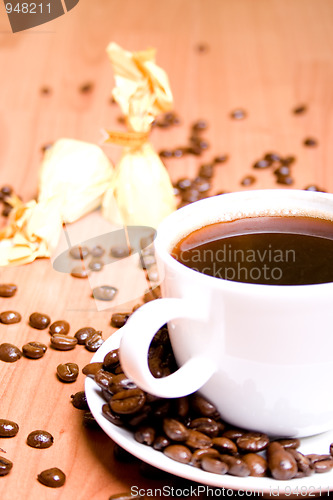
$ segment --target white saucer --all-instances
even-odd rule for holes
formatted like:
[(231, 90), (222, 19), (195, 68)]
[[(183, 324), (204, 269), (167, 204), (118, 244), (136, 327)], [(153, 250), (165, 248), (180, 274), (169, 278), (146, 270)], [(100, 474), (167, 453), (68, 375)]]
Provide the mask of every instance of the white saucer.
[[(250, 495), (254, 493), (271, 497), (284, 495), (288, 497), (320, 496), (324, 493), (333, 489), (333, 471), (321, 474), (317, 473), (309, 477), (287, 481), (279, 481), (269, 478), (248, 477), (244, 478), (228, 475), (220, 475), (207, 472), (189, 465), (179, 463), (168, 458), (161, 452), (155, 450), (151, 447), (138, 443), (131, 432), (121, 427), (115, 426), (102, 415), (102, 406), (105, 402), (98, 387), (91, 378), (87, 377), (85, 383), (86, 396), (91, 411), (100, 426), (108, 436), (131, 454), (161, 470), (204, 485), (216, 488), (238, 490), (245, 496)], [(302, 439), (300, 451), (306, 454), (313, 453), (328, 454), (330, 445), (333, 441), (333, 430), (319, 435)], [(121, 328), (104, 342), (92, 358), (91, 362), (103, 361), (105, 355), (110, 351), (119, 347), (119, 343), (121, 336)], [(203, 489), (199, 490), (204, 493)]]

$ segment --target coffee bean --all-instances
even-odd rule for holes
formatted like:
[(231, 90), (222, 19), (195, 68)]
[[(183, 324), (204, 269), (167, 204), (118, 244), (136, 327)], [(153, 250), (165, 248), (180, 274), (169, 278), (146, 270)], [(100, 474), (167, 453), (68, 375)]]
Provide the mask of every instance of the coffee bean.
[(85, 411), (83, 414), (83, 425), (88, 428), (95, 429), (100, 429), (100, 428), (92, 413), (89, 411)]
[(8, 185), (3, 185), (0, 190), (1, 194), (5, 195), (6, 196), (11, 196), (14, 192), (14, 190), (12, 186)]
[(51, 345), (54, 349), (64, 351), (70, 350), (74, 349), (78, 342), (76, 338), (61, 334), (55, 334), (51, 336)]
[(285, 165), (289, 166), (293, 164), (296, 160), (296, 157), (291, 155), (286, 157), (285, 157), (281, 159), (282, 166), (283, 165)]
[(209, 179), (213, 177), (214, 173), (214, 165), (211, 163), (207, 164), (204, 164), (200, 166), (199, 173), (199, 177)]
[(171, 444), (171, 442), (167, 437), (163, 436), (157, 436), (154, 441), (153, 444), (153, 448), (156, 450), (161, 451), (165, 448)]
[(173, 156), (173, 151), (170, 149), (166, 149), (159, 151), (159, 156), (162, 158), (172, 158)]
[(185, 147), (176, 147), (172, 152), (172, 156), (175, 158), (181, 158), (187, 154), (187, 148)]
[(212, 442), (213, 446), (219, 451), (224, 454), (230, 454), (234, 455), (236, 454), (238, 450), (236, 444), (230, 439), (226, 437), (220, 436), (212, 438)]
[(73, 268), (71, 272), (71, 276), (80, 279), (84, 279), (88, 278), (89, 274), (88, 270), (81, 266), (77, 266)]
[(84, 259), (88, 256), (90, 252), (88, 247), (84, 246), (75, 246), (70, 249), (69, 254), (73, 259), (80, 260)]
[(213, 444), (211, 438), (201, 432), (200, 432), (196, 430), (190, 429), (189, 434), (185, 442), (185, 445), (194, 450), (197, 449), (205, 449), (210, 448)]
[(237, 438), (236, 443), (240, 451), (251, 452), (257, 452), (261, 451), (265, 449), (269, 443), (269, 439), (267, 435), (262, 433), (254, 432), (244, 433), (241, 437)]
[(92, 352), (96, 352), (100, 346), (104, 343), (104, 341), (102, 337), (102, 333), (101, 331), (97, 331), (85, 340), (85, 347), (88, 351)]
[(245, 477), (249, 476), (251, 471), (247, 464), (240, 458), (235, 457), (230, 455), (222, 454), (220, 456), (221, 461), (222, 461), (227, 464), (228, 468), (228, 473), (235, 476), (241, 477)]
[(307, 106), (305, 105), (299, 105), (295, 107), (292, 111), (293, 113), (298, 115), (300, 114), (304, 114), (307, 110)]
[(131, 389), (120, 391), (113, 395), (110, 401), (110, 407), (115, 413), (120, 414), (130, 414), (134, 413), (138, 411), (142, 408), (145, 403), (146, 398), (145, 394), (142, 390), (138, 389)]
[(210, 417), (215, 416), (217, 412), (216, 407), (202, 396), (198, 394), (194, 394), (190, 399), (190, 403), (192, 407), (192, 409), (200, 415), (206, 417)]
[(104, 267), (104, 263), (101, 259), (97, 258), (95, 258), (91, 260), (88, 265), (89, 269), (94, 272), (98, 272), (102, 270)]
[(94, 375), (94, 380), (98, 386), (105, 390), (109, 391), (109, 387), (112, 383), (113, 381), (114, 375), (107, 371), (103, 369), (101, 369)]
[(118, 291), (118, 289), (114, 287), (106, 285), (95, 287), (92, 291), (92, 297), (98, 300), (108, 301), (112, 301), (115, 297)]
[(276, 441), (283, 446), (285, 448), (289, 450), (290, 449), (297, 449), (300, 445), (301, 444), (299, 439), (297, 438), (291, 438), (287, 439), (280, 439)]
[(74, 336), (77, 340), (79, 345), (84, 345), (86, 340), (93, 335), (96, 331), (93, 327), (83, 327), (76, 332)]
[(306, 138), (303, 142), (304, 146), (311, 147), (316, 147), (318, 145), (318, 141), (315, 138), (309, 137), (310, 138)]
[(76, 393), (71, 395), (71, 401), (73, 405), (76, 409), (89, 411), (89, 408), (85, 393), (85, 391), (79, 391)]
[(333, 457), (329, 454), (307, 454), (306, 457), (307, 458), (309, 459), (312, 465), (320, 461), (327, 460), (331, 459)]
[(269, 152), (264, 155), (264, 160), (268, 161), (270, 163), (276, 162), (280, 162), (281, 160), (281, 156), (277, 153), (273, 152)]
[(102, 408), (102, 412), (103, 416), (113, 424), (121, 427), (125, 426), (122, 418), (120, 414), (115, 413), (111, 407), (110, 408), (110, 404), (103, 404)]
[(70, 328), (70, 326), (68, 322), (64, 320), (59, 320), (52, 323), (49, 328), (49, 332), (51, 335), (56, 334), (66, 334), (69, 332)]
[(99, 258), (103, 256), (105, 252), (105, 249), (99, 245), (95, 245), (91, 250), (91, 253), (92, 257)]
[(219, 427), (217, 423), (212, 419), (207, 417), (203, 417), (192, 420), (189, 427), (203, 433), (212, 438), (217, 436), (219, 432)]
[(103, 362), (103, 368), (108, 371), (113, 372), (115, 368), (119, 366), (120, 361), (119, 360), (119, 352), (118, 348), (108, 352), (105, 356)]
[(47, 431), (41, 430), (35, 430), (30, 433), (27, 438), (27, 444), (32, 447), (34, 448), (43, 449), (48, 448), (53, 445), (54, 440), (53, 436)]
[(289, 185), (290, 185), (294, 183), (294, 179), (291, 176), (287, 175), (278, 175), (276, 181), (278, 184)]
[(13, 463), (9, 460), (4, 457), (0, 456), (0, 476), (4, 476), (8, 474), (11, 470), (13, 466)]
[(14, 296), (17, 291), (17, 286), (13, 284), (0, 284), (0, 297), (7, 298)]
[(76, 363), (68, 362), (69, 363), (59, 364), (57, 367), (57, 374), (60, 380), (64, 382), (70, 383), (76, 381), (79, 373), (79, 368), (77, 364)]
[(221, 155), (216, 156), (213, 161), (214, 161), (214, 165), (215, 164), (225, 163), (229, 158), (229, 155), (225, 154), (221, 154)]
[(273, 442), (268, 445), (267, 452), (267, 459), (269, 468), (272, 475), (274, 479), (281, 480), (288, 480), (293, 478), (297, 472), (297, 465), (295, 460), (291, 453), (290, 453), (282, 447), (282, 445), (276, 442)]
[(290, 170), (289, 165), (280, 165), (275, 171), (274, 169), (274, 174), (278, 176), (289, 176), (290, 174)]
[(228, 465), (224, 462), (223, 462), (218, 458), (216, 458), (208, 456), (204, 456), (201, 461), (201, 468), (207, 472), (215, 473), (218, 474), (222, 474), (222, 475), (227, 473), (229, 469)]
[(181, 442), (185, 441), (189, 438), (190, 432), (182, 423), (175, 419), (171, 418), (165, 418), (163, 421), (163, 430), (167, 437), (174, 441)]
[(199, 200), (200, 198), (200, 194), (199, 190), (191, 187), (183, 191), (182, 195), (182, 199), (183, 201), (191, 203)]
[(324, 190), (315, 185), (309, 185), (303, 189), (309, 191), (314, 191), (325, 192)]
[(191, 452), (186, 446), (177, 444), (173, 444), (171, 445), (166, 447), (163, 451), (164, 454), (171, 459), (181, 463), (187, 464), (191, 462), (192, 454)]
[(309, 459), (309, 458), (304, 455), (295, 449), (293, 448), (288, 448), (288, 450), (294, 458), (296, 460), (298, 471), (304, 473), (305, 476), (308, 476), (314, 473), (314, 469), (313, 465)]
[(208, 456), (214, 458), (219, 458), (219, 452), (214, 448), (209, 448), (205, 449), (195, 449), (192, 455), (191, 464), (195, 467), (200, 467), (201, 461), (204, 457)]
[(46, 470), (45, 470), (38, 474), (37, 478), (39, 482), (46, 486), (54, 488), (60, 487), (64, 485), (66, 480), (66, 476), (63, 471), (58, 468), (51, 468)]
[(126, 246), (122, 246), (119, 245), (111, 247), (110, 251), (110, 255), (115, 258), (119, 259), (127, 257), (131, 254), (131, 249), (130, 249)]
[(264, 477), (267, 475), (268, 465), (266, 459), (262, 456), (256, 453), (246, 453), (243, 457), (242, 455), (242, 460), (245, 462), (248, 467), (250, 471), (250, 476), (259, 477)]
[(232, 111), (230, 115), (232, 119), (238, 120), (242, 120), (242, 119), (246, 118), (247, 114), (245, 110), (241, 109), (236, 109)]
[(199, 120), (192, 124), (192, 130), (195, 132), (201, 132), (208, 129), (208, 123), (206, 120), (202, 119)]
[(33, 341), (23, 345), (22, 350), (24, 356), (31, 359), (38, 359), (42, 357), (45, 353), (47, 349), (47, 347), (44, 343), (36, 342)]
[(12, 437), (16, 436), (19, 430), (19, 427), (17, 423), (13, 421), (5, 419), (0, 419), (0, 437)]
[(109, 385), (109, 391), (113, 394), (115, 394), (122, 391), (130, 389), (136, 389), (137, 387), (135, 383), (135, 382), (130, 379), (123, 373), (120, 374), (114, 375), (113, 374), (111, 383)]
[(259, 160), (253, 164), (253, 168), (258, 169), (265, 169), (271, 166), (272, 162), (271, 160), (267, 159), (264, 158), (264, 159)]
[(211, 187), (211, 183), (206, 179), (199, 177), (198, 177), (193, 181), (192, 185), (193, 189), (195, 189), (199, 191), (199, 193), (206, 193)]
[(95, 374), (101, 369), (103, 368), (103, 363), (101, 362), (93, 362), (84, 366), (83, 370), (82, 368), (82, 373), (87, 376), (94, 378)]
[(79, 90), (79, 92), (83, 94), (87, 94), (93, 91), (94, 87), (94, 83), (90, 82), (86, 82), (81, 85), (78, 90)]
[(156, 432), (154, 428), (150, 426), (142, 426), (138, 428), (138, 429), (134, 434), (134, 439), (140, 443), (143, 444), (150, 446), (154, 443)]
[(20, 322), (22, 318), (20, 313), (19, 313), (15, 311), (5, 311), (1, 313), (0, 314), (0, 322), (4, 324), (14, 324)]
[(10, 363), (18, 361), (22, 356), (22, 352), (19, 349), (19, 348), (12, 344), (8, 343), (3, 343), (1, 344), (0, 345), (0, 360), (6, 362), (10, 362)]
[(35, 312), (30, 315), (29, 320), (29, 325), (34, 328), (40, 330), (44, 329), (48, 327), (51, 321), (49, 316), (41, 313)]
[(314, 471), (317, 473), (323, 473), (328, 472), (333, 469), (333, 459), (331, 458), (328, 459), (315, 462), (314, 467)]
[(195, 46), (195, 50), (199, 53), (205, 53), (209, 51), (209, 45), (205, 43), (200, 43)]
[(256, 179), (254, 176), (250, 175), (245, 177), (241, 180), (241, 185), (245, 186), (249, 186), (255, 183)]
[(189, 188), (192, 184), (192, 180), (188, 178), (182, 178), (177, 181), (176, 187), (182, 191), (183, 191)]

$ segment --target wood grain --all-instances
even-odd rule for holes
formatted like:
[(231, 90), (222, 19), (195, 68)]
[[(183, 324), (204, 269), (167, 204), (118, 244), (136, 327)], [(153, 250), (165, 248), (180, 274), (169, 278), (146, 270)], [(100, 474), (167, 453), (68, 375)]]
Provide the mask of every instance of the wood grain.
[[(251, 165), (267, 152), (274, 151), (286, 156), (295, 155), (296, 161), (293, 167), (294, 188), (302, 189), (311, 184), (333, 192), (333, 3), (328, 0), (82, 0), (72, 11), (48, 24), (12, 35), (3, 2), (0, 6), (0, 66), (2, 70), (0, 98), (0, 184), (11, 184), (26, 202), (36, 195), (42, 146), (61, 137), (70, 137), (101, 144), (101, 128), (121, 130), (118, 107), (109, 103), (114, 78), (104, 49), (111, 40), (130, 50), (138, 50), (152, 46), (157, 48), (157, 62), (168, 72), (174, 96), (175, 109), (181, 118), (182, 124), (169, 129), (154, 128), (152, 139), (156, 149), (173, 148), (187, 144), (191, 126), (197, 119), (206, 119), (210, 125), (204, 135), (211, 147), (199, 157), (190, 156), (165, 161), (173, 182), (184, 176), (196, 177), (199, 164), (210, 162), (217, 154), (229, 154), (229, 160), (216, 168), (211, 194), (245, 189), (239, 184), (244, 176), (255, 175), (256, 181), (249, 189), (279, 188), (271, 171), (254, 172)], [(141, 477), (137, 464), (121, 465), (113, 459), (113, 443), (101, 432), (83, 428), (81, 411), (73, 409), (69, 396), (84, 387), (83, 375), (73, 384), (66, 385), (56, 380), (56, 367), (59, 362), (74, 361), (82, 368), (92, 357), (82, 346), (69, 353), (58, 352), (49, 348), (44, 358), (34, 361), (22, 358), (18, 363), (0, 365), (0, 416), (17, 421), (21, 428), (16, 438), (0, 440), (0, 446), (14, 463), (12, 473), (0, 479), (0, 500), (36, 499), (47, 500), (107, 500), (111, 494), (129, 490), (133, 484), (148, 488), (160, 486), (164, 482)], [(98, 311), (92, 298), (89, 282), (74, 279), (53, 269), (50, 260), (41, 260), (23, 267), (0, 270), (0, 283), (14, 282), (20, 289), (12, 299), (1, 299), (0, 310), (14, 309), (22, 313), (22, 323), (10, 326), (0, 325), (0, 341), (21, 345), (30, 340), (49, 342), (48, 331), (37, 331), (28, 326), (29, 315), (35, 311), (46, 312), (53, 320), (68, 319), (73, 333), (82, 326), (90, 325), (102, 330), (106, 339), (113, 331), (109, 324), (112, 310)], [(67, 474), (67, 484), (57, 491), (38, 484), (36, 477), (41, 470), (54, 466), (62, 468)], [(54, 434), (55, 444), (47, 450), (33, 450), (24, 443), (28, 433), (39, 427)], [(114, 162), (119, 158), (120, 149), (110, 145), (102, 147)], [(231, 120), (230, 113), (239, 107), (247, 111), (245, 120)], [(307, 149), (302, 143), (307, 136), (316, 138), (319, 146)], [(306, 113), (296, 116), (291, 110), (302, 103), (308, 107)], [(116, 309), (127, 310), (140, 300), (132, 300)], [(84, 84), (91, 84), (91, 92), (80, 92)], [(86, 226), (96, 223), (87, 217)], [(41, 92), (46, 86), (50, 93)]]

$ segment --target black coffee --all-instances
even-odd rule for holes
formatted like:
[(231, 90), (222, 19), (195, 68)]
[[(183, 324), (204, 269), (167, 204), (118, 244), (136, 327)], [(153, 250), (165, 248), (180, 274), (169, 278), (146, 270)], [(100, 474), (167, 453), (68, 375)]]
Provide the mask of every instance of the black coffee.
[(317, 218), (297, 216), (262, 216), (251, 218), (246, 218), (228, 222), (220, 222), (205, 226), (191, 233), (178, 242), (171, 253), (174, 258), (186, 266), (204, 274), (227, 280), (250, 283), (277, 285), (300, 285), (326, 283), (333, 282), (333, 221)]

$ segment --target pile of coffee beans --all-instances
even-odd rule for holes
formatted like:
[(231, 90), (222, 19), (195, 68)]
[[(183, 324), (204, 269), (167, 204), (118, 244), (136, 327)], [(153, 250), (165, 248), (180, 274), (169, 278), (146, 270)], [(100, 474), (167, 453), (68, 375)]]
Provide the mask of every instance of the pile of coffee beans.
[[(328, 472), (333, 469), (333, 443), (326, 454), (302, 454), (298, 449), (301, 442), (297, 439), (281, 439), (271, 440), (266, 434), (232, 427), (221, 419), (214, 405), (198, 393), (175, 399), (163, 399), (149, 394), (137, 387), (135, 383), (124, 374), (120, 364), (118, 350), (109, 351), (102, 362), (90, 363), (84, 367), (83, 372), (86, 376), (92, 377), (101, 390), (106, 402), (102, 407), (103, 416), (116, 426), (123, 426), (131, 431), (136, 441), (163, 453), (173, 460), (217, 474), (228, 474), (241, 477), (253, 476), (260, 477), (271, 477), (278, 480), (285, 480), (306, 477), (314, 473)], [(168, 334), (167, 328), (163, 327), (155, 336), (151, 344), (148, 357), (149, 367), (154, 377), (160, 378), (168, 375), (177, 369)], [(73, 405), (77, 397), (80, 402), (83, 396), (73, 396)]]

